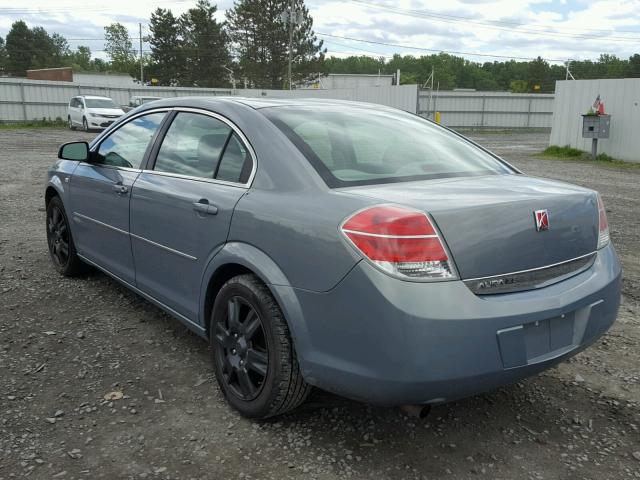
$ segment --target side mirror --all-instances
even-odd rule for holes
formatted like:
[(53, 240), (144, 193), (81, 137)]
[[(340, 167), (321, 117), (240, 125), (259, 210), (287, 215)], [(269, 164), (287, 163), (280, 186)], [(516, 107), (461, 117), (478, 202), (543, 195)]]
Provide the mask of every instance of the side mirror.
[(59, 149), (58, 158), (68, 160), (77, 161), (81, 161), (86, 162), (89, 158), (89, 146), (87, 142), (71, 142), (62, 145)]

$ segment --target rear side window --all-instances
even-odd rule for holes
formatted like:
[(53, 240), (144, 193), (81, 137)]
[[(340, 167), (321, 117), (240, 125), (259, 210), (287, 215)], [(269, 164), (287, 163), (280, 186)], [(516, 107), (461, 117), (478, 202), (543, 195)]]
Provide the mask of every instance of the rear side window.
[(164, 112), (159, 112), (138, 117), (125, 124), (116, 130), (105, 139), (100, 145), (93, 163), (103, 165), (139, 169), (144, 159), (146, 151), (165, 114)]
[(504, 174), (515, 173), (510, 168), (488, 153), (453, 133), (414, 115), (386, 109), (362, 108), (347, 106), (317, 106), (312, 107), (272, 107), (259, 110), (286, 135), (306, 157), (330, 187), (384, 183), (452, 177)]
[(215, 118), (205, 115), (186, 112), (179, 112), (173, 121), (164, 138), (156, 159), (154, 170), (162, 172), (212, 179), (217, 168), (220, 158), (231, 132), (231, 128), (223, 122)]
[(248, 150), (235, 133), (231, 137), (225, 150), (216, 174), (216, 179), (238, 183), (246, 183), (250, 176), (252, 164), (250, 155)]

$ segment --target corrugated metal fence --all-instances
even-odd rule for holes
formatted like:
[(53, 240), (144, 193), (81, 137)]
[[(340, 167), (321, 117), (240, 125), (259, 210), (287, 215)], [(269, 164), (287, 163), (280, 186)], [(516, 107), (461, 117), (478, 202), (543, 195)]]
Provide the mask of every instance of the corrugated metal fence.
[(554, 113), (550, 145), (569, 146), (585, 151), (591, 151), (591, 139), (582, 139), (582, 114), (586, 114), (599, 94), (604, 103), (606, 113), (611, 114), (610, 138), (598, 140), (598, 152), (605, 153), (618, 159), (640, 163), (640, 79), (636, 78), (622, 79), (575, 80), (556, 82), (556, 109)]
[(506, 92), (484, 92), (442, 91), (431, 93), (427, 90), (421, 90), (419, 98), (419, 114), (431, 118), (436, 110), (441, 113), (441, 123), (450, 127), (497, 128), (551, 128), (554, 105), (554, 94), (518, 94)]
[(79, 95), (98, 95), (110, 97), (117, 103), (123, 105), (128, 105), (130, 97), (135, 95), (164, 97), (189, 96), (231, 95), (232, 91), (228, 89), (153, 87), (127, 88), (107, 86), (102, 87), (65, 82), (39, 81), (13, 78), (0, 78), (0, 121), (17, 121), (58, 118), (66, 120), (68, 102), (71, 97)]
[(441, 112), (441, 120), (444, 125), (455, 127), (469, 127), (480, 128), (487, 127), (510, 128), (535, 127), (550, 128), (553, 111), (554, 94), (514, 94), (503, 92), (476, 92), (442, 91), (431, 95), (429, 91), (419, 90), (417, 85), (362, 87), (356, 89), (268, 90), (255, 89), (246, 90), (170, 87), (125, 87), (85, 85), (76, 83), (29, 80), (17, 78), (0, 78), (0, 121), (19, 121), (39, 119), (66, 119), (68, 100), (75, 95), (101, 95), (111, 97), (118, 104), (127, 105), (131, 96), (140, 95), (164, 97), (234, 95), (252, 97), (281, 98), (330, 98), (383, 104), (432, 118), (434, 110)]
[(110, 97), (119, 105), (128, 105), (131, 95), (167, 97), (188, 96), (237, 96), (269, 98), (330, 98), (375, 103), (391, 106), (416, 113), (417, 85), (366, 87), (355, 89), (303, 90), (223, 89), (172, 87), (127, 87), (84, 85), (79, 83), (41, 81), (12, 78), (0, 78), (0, 121), (19, 121), (39, 119), (66, 119), (68, 102), (71, 97), (79, 95), (98, 95)]

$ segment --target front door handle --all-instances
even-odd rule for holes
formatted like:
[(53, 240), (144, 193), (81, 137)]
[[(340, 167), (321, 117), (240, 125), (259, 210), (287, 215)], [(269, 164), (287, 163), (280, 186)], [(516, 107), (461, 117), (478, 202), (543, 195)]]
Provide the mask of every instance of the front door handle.
[(202, 199), (193, 203), (193, 207), (197, 212), (205, 214), (214, 215), (218, 214), (218, 208), (214, 205), (209, 203), (209, 201), (205, 199)]
[(120, 184), (115, 184), (113, 187), (113, 189), (116, 193), (121, 194), (126, 194), (128, 191), (128, 187), (124, 185)]

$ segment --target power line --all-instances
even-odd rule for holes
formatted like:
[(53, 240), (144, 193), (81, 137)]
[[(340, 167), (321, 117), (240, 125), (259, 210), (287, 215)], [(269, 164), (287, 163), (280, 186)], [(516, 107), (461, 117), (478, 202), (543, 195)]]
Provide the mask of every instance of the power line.
[[(372, 44), (423, 51), (435, 53), (446, 53), (456, 55), (476, 56), (490, 58), (501, 58), (517, 60), (528, 60), (526, 61), (536, 60), (536, 58), (531, 57), (513, 56), (494, 54), (486, 54), (482, 53), (458, 51), (438, 49), (433, 49), (408, 45), (379, 41), (359, 39), (352, 37), (329, 34), (315, 31), (316, 34), (322, 36)], [(566, 59), (546, 59), (544, 60), (555, 62), (564, 62)]]
[[(548, 36), (555, 36), (568, 38), (609, 40), (619, 42), (635, 42), (640, 41), (640, 37), (601, 35), (596, 35), (585, 33), (567, 33), (526, 29), (515, 30), (512, 28), (496, 25), (496, 23), (503, 23), (507, 25), (522, 27), (529, 25), (514, 22), (486, 21), (482, 21), (468, 17), (462, 17), (425, 10), (419, 10), (405, 9), (398, 7), (383, 5), (377, 3), (360, 0), (348, 0), (353, 3), (380, 9), (407, 16), (419, 18), (429, 18), (439, 22), (450, 23), (460, 23), (480, 25), (487, 28), (515, 33)], [(552, 28), (557, 29), (557, 27), (548, 26), (543, 28)], [(633, 33), (638, 34), (639, 32), (625, 31), (628, 33)]]

